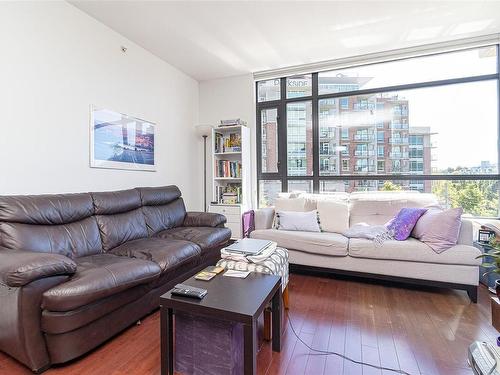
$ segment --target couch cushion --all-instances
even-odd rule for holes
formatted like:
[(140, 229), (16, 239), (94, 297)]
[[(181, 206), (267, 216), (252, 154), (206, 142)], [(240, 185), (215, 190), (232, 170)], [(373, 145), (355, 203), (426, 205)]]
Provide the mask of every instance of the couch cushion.
[(128, 289), (140, 284), (145, 284), (157, 278), (160, 273), (160, 268), (156, 263), (144, 260), (122, 257), (110, 254), (99, 254), (76, 259), (77, 270), (71, 279), (66, 282), (46, 291), (43, 295), (42, 302), (42, 308), (53, 311), (68, 311)]
[(183, 199), (182, 198), (178, 198), (173, 201), (159, 205), (146, 205), (141, 208), (143, 212), (149, 235), (151, 236), (158, 233), (163, 230), (174, 228), (182, 225), (186, 215), (186, 211)]
[(305, 199), (303, 198), (276, 198), (274, 202), (274, 205), (275, 211), (293, 211), (304, 212), (305, 210)]
[(95, 217), (89, 217), (82, 220), (66, 224), (56, 225), (37, 225), (21, 223), (14, 223), (6, 222), (0, 223), (0, 233), (1, 245), (7, 248), (39, 252), (56, 253), (72, 258), (97, 254), (103, 252), (99, 229)]
[(158, 238), (147, 238), (145, 239), (139, 239), (127, 242), (113, 249), (110, 253), (121, 256), (125, 256), (131, 258), (141, 259), (155, 262), (160, 266), (162, 273), (172, 269), (187, 262), (192, 258), (200, 255), (201, 251), (200, 247), (195, 243), (182, 240)]
[(140, 207), (141, 205), (141, 200), (139, 192), (135, 189), (126, 190), (103, 192), (96, 192), (90, 193), (92, 197), (96, 215), (109, 215), (131, 211)]
[(178, 187), (174, 185), (158, 187), (140, 187), (135, 189), (140, 193), (141, 200), (143, 205), (147, 206), (158, 205), (164, 205), (174, 201), (181, 197), (181, 193)]
[(463, 245), (457, 245), (439, 254), (434, 251), (426, 244), (414, 238), (409, 238), (404, 241), (388, 240), (383, 242), (382, 246), (376, 245), (373, 241), (365, 239), (350, 239), (349, 244), (349, 255), (353, 257), (362, 258), (409, 261), (444, 264), (467, 265), (477, 265), (481, 264), (481, 259), (474, 259), (482, 253), (473, 246)]
[(434, 195), (428, 194), (405, 192), (372, 192), (368, 193), (352, 193), (350, 197), (350, 226), (363, 222), (372, 225), (383, 225), (393, 218), (402, 208), (409, 207), (424, 208), (439, 207), (439, 203)]
[(349, 227), (349, 207), (347, 201), (337, 200), (320, 200), (317, 202), (318, 214), (319, 216), (321, 229), (326, 232), (341, 233), (345, 232)]
[(159, 232), (155, 237), (183, 240), (193, 242), (200, 246), (202, 251), (223, 245), (231, 238), (231, 230), (227, 228), (197, 227), (178, 227)]
[(136, 239), (149, 237), (144, 216), (140, 208), (127, 212), (108, 215), (96, 215), (96, 219), (98, 224), (103, 248), (106, 252), (128, 241)]
[(341, 234), (324, 232), (314, 232), (288, 231), (272, 229), (266, 229), (264, 230), (256, 230), (251, 233), (251, 238), (264, 239), (277, 242), (278, 246), (289, 249), (298, 250), (311, 253), (333, 256), (347, 256), (347, 251), (348, 239)]
[(84, 326), (115, 310), (140, 298), (147, 294), (150, 289), (148, 285), (142, 284), (121, 292), (69, 311), (55, 311), (43, 310), (41, 320), (41, 328), (44, 333), (56, 334), (68, 332)]
[(94, 214), (94, 209), (91, 196), (87, 193), (80, 193), (76, 194), (62, 194), (46, 195), (24, 196), (0, 196), (0, 221), (30, 224), (50, 225), (70, 223), (84, 219)]

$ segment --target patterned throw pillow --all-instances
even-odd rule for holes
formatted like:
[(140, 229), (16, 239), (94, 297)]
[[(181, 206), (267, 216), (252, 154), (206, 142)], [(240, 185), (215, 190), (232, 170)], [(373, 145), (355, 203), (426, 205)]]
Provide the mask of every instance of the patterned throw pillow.
[(312, 211), (306, 212), (280, 211), (276, 211), (276, 229), (280, 230), (299, 231), (317, 232), (321, 232), (321, 230), (318, 213), (316, 209)]
[(414, 227), (418, 220), (427, 210), (426, 208), (402, 208), (397, 215), (386, 224), (387, 229), (394, 239), (399, 241), (403, 241), (407, 239), (410, 235)]

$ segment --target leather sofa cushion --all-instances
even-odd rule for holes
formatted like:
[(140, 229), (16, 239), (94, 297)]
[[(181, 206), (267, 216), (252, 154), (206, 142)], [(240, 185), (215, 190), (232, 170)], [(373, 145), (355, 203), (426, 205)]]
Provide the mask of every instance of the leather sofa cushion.
[(51, 334), (58, 334), (72, 331), (90, 323), (111, 312), (144, 296), (150, 289), (148, 285), (139, 285), (134, 287), (113, 295), (69, 311), (53, 311), (43, 310), (41, 320), (41, 328), (43, 332)]
[(96, 215), (107, 215), (127, 212), (139, 208), (141, 205), (140, 193), (135, 189), (130, 189), (128, 190), (101, 192), (96, 192), (90, 193), (92, 197)]
[(155, 238), (147, 238), (143, 239), (139, 239), (127, 242), (113, 249), (110, 253), (116, 255), (145, 260), (152, 261), (160, 266), (162, 273), (177, 267), (187, 262), (192, 258), (200, 255), (201, 251), (200, 247), (194, 243), (182, 240)]
[(97, 254), (103, 252), (99, 231), (95, 217), (89, 217), (82, 220), (60, 225), (37, 225), (18, 223), (0, 222), (0, 235), (2, 246), (13, 249), (18, 249), (37, 252), (57, 253), (72, 258)]
[(66, 194), (46, 195), (24, 196), (0, 196), (0, 221), (30, 224), (51, 225), (70, 223), (84, 219), (94, 214), (94, 209), (91, 196), (87, 193), (81, 193), (77, 194)]
[(217, 227), (222, 226), (226, 223), (227, 219), (224, 215), (216, 213), (200, 212), (187, 212), (182, 226), (191, 227)]
[(128, 212), (109, 215), (96, 215), (96, 219), (99, 227), (103, 249), (107, 251), (128, 241), (148, 237), (148, 233), (144, 216), (140, 208)]
[(225, 244), (231, 238), (231, 230), (227, 228), (196, 227), (178, 227), (159, 232), (155, 237), (163, 238), (167, 238), (183, 240), (193, 242), (200, 246), (202, 251)]
[(0, 280), (2, 283), (12, 287), (18, 287), (23, 286), (35, 280), (48, 277), (60, 275), (70, 275), (75, 273), (77, 267), (74, 261), (64, 256), (58, 254), (42, 253), (18, 250), (13, 250), (0, 248)]
[(142, 209), (150, 237), (151, 236), (158, 233), (163, 230), (169, 229), (180, 226), (183, 224), (186, 214), (184, 202), (181, 197), (175, 200), (165, 204), (159, 205), (143, 206)]
[(169, 186), (159, 187), (141, 187), (136, 189), (139, 193), (142, 201), (142, 205), (146, 206), (163, 205), (167, 204), (176, 200), (181, 197), (181, 193), (178, 187), (174, 185)]
[(250, 238), (264, 239), (276, 242), (280, 246), (289, 249), (297, 250), (310, 253), (334, 256), (346, 256), (348, 252), (348, 239), (341, 234), (324, 232), (314, 232), (290, 231), (271, 229), (264, 229), (251, 232)]
[(145, 284), (157, 278), (161, 271), (159, 266), (153, 262), (108, 254), (99, 254), (76, 259), (77, 271), (70, 280), (44, 292), (42, 299), (42, 308), (51, 311), (69, 311), (141, 284)]
[(430, 263), (457, 265), (477, 265), (481, 264), (481, 259), (474, 259), (482, 253), (474, 247), (465, 245), (457, 245), (439, 254), (438, 254), (427, 245), (419, 240), (413, 238), (409, 238), (405, 241), (387, 240), (380, 246), (375, 245), (373, 241), (365, 239), (350, 239), (349, 244), (349, 255), (353, 257), (360, 258), (378, 259)]

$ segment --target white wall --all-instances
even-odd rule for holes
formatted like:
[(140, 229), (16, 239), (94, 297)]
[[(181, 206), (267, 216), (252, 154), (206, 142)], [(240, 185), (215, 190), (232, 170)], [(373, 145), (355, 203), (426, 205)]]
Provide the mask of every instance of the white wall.
[[(251, 135), (251, 149), (252, 171), (251, 175), (252, 183), (252, 203), (255, 208), (256, 204), (256, 153), (255, 124), (256, 120), (254, 92), (255, 85), (252, 73), (245, 75), (200, 82), (199, 89), (199, 119), (201, 124), (217, 125), (223, 119), (241, 118), (243, 120), (247, 121)], [(210, 181), (213, 170), (208, 157), (207, 166), (207, 178), (208, 182), (207, 193), (207, 202), (213, 201)]]
[[(201, 181), (193, 168), (201, 156), (201, 151), (193, 152), (193, 148), (201, 150), (201, 142), (195, 138), (194, 127), (198, 122), (198, 82), (192, 79), (69, 4), (64, 2), (0, 3), (0, 105), (2, 109), (0, 124), (0, 194), (26, 194), (109, 190), (143, 186), (178, 184), (189, 209), (202, 209)], [(149, 120), (157, 124), (156, 144), (157, 172), (146, 172), (89, 168), (89, 108), (91, 104)], [(122, 53), (120, 45), (128, 46), (127, 53)]]

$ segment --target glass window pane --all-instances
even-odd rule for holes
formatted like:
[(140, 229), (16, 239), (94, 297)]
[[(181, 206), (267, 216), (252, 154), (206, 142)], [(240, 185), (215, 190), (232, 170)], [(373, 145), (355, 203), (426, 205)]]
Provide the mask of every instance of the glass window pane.
[[(319, 154), (320, 176), (359, 174), (498, 174), (497, 157), (497, 82), (493, 80), (377, 94), (351, 96), (346, 98), (324, 99), (319, 100)], [(343, 109), (339, 99), (345, 99), (349, 104), (348, 109)]]
[(288, 180), (288, 192), (301, 192), (312, 193), (313, 191), (313, 184), (312, 180)]
[(275, 100), (279, 100), (281, 96), (280, 85), (280, 79), (271, 79), (273, 80), (262, 81), (258, 82), (258, 102), (262, 102)]
[(420, 57), (390, 62), (373, 64), (319, 73), (318, 78), (319, 94), (326, 94), (359, 90), (430, 81), (458, 78), (497, 73), (496, 46), (487, 47)]
[(261, 165), (262, 173), (278, 173), (278, 120), (277, 122), (278, 112), (276, 108), (269, 109), (261, 110)]
[(312, 141), (312, 105), (310, 100), (306, 102), (296, 102), (287, 104), (287, 167), (289, 176), (310, 176), (313, 174)]
[(451, 181), (441, 180), (338, 180), (332, 181), (320, 180), (320, 193), (336, 192), (377, 191), (413, 191), (419, 193), (434, 193), (438, 199), (441, 206), (446, 209), (459, 207), (463, 208), (466, 215), (491, 217), (498, 217), (499, 211), (499, 197), (500, 181), (490, 180), (456, 180)]
[(287, 99), (290, 98), (294, 98), (308, 96), (312, 96), (312, 78), (311, 73), (307, 75), (299, 75), (286, 78), (286, 95)]
[(319, 190), (321, 194), (322, 193), (344, 192), (346, 191), (346, 187), (344, 181), (336, 180), (320, 180), (319, 184), (320, 186)]
[(324, 99), (319, 101), (319, 172), (320, 176), (338, 175), (341, 168), (340, 161), (342, 156), (346, 156), (348, 152), (348, 145), (344, 141), (348, 139), (347, 128), (341, 128), (336, 121), (341, 110), (338, 106), (339, 102), (338, 99), (333, 98), (331, 99)]
[(282, 191), (282, 184), (280, 180), (259, 180), (259, 207), (264, 207), (273, 206), (275, 200)]

